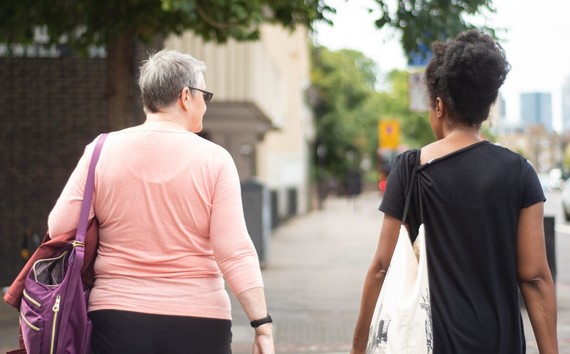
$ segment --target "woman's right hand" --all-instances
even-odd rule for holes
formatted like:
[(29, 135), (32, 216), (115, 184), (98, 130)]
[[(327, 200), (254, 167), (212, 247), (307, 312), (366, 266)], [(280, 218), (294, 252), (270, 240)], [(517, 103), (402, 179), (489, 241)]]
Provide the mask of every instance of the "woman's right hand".
[(260, 326), (255, 329), (255, 336), (252, 353), (255, 354), (275, 354), (274, 344), (272, 332), (272, 324), (268, 323)]

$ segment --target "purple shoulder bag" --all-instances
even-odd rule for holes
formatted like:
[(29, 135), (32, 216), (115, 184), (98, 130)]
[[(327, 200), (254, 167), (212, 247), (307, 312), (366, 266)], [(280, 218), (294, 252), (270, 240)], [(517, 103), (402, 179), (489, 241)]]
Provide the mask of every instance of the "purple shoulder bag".
[(44, 258), (36, 261), (26, 277), (20, 309), (20, 324), (24, 343), (28, 353), (41, 354), (81, 354), (90, 352), (91, 333), (92, 327), (91, 322), (87, 315), (88, 298), (90, 289), (81, 279), (81, 270), (84, 260), (84, 248), (89, 214), (93, 197), (95, 168), (107, 134), (102, 134), (99, 138), (94, 149), (89, 168), (75, 240), (66, 245), (50, 258)]

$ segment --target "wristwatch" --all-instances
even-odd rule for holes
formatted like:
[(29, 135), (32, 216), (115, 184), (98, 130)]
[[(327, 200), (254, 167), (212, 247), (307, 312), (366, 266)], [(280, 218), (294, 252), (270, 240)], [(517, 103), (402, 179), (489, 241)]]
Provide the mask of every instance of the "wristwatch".
[(271, 316), (270, 313), (266, 313), (268, 314), (264, 317), (263, 318), (251, 321), (250, 324), (253, 328), (256, 328), (264, 324), (268, 323), (272, 323), (273, 321)]

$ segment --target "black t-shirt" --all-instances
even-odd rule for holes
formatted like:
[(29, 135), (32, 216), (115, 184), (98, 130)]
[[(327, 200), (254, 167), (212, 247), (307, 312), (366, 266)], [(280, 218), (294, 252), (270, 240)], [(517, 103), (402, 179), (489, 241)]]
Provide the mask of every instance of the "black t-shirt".
[(423, 221), (425, 225), (434, 341), (434, 354), (477, 354), (486, 353), (515, 354), (526, 353), (518, 300), (517, 265), (517, 229), (521, 209), (546, 200), (539, 181), (532, 166), (523, 158), (507, 149), (483, 141), (419, 166), (419, 150), (406, 151), (397, 158), (388, 178), (386, 190), (380, 206), (382, 212), (401, 219), (413, 168), (417, 166), (416, 179), (412, 191), (412, 197), (406, 221), (410, 226), (413, 239), (420, 224), (419, 192), (422, 200)]

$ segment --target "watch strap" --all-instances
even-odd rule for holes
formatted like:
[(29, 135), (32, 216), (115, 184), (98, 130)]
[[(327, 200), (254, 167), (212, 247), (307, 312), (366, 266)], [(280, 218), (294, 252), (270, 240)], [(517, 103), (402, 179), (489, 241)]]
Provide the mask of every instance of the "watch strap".
[(270, 313), (266, 313), (268, 314), (264, 317), (263, 318), (251, 321), (250, 324), (253, 328), (256, 328), (264, 324), (268, 323), (272, 323), (273, 321), (271, 316)]

